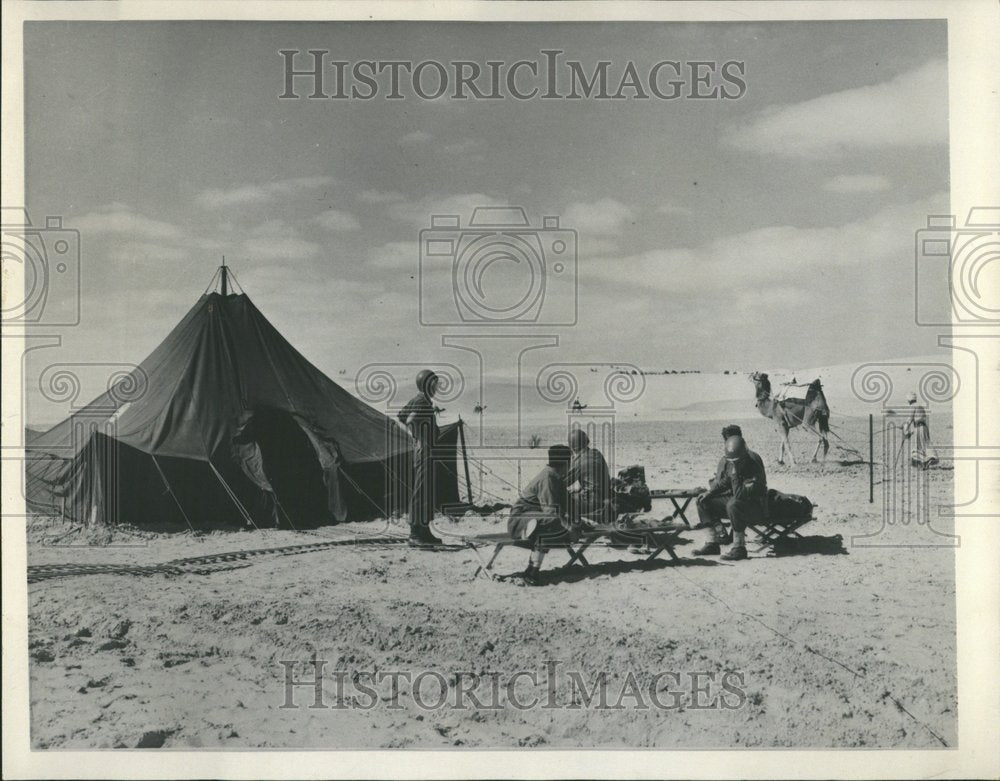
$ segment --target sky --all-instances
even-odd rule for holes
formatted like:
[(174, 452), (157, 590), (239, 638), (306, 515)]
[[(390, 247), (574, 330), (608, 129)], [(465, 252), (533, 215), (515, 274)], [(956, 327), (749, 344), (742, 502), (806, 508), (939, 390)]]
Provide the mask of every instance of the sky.
[[(512, 330), (521, 336), (555, 335), (560, 343), (548, 361), (631, 363), (644, 368), (739, 369), (825, 365), (932, 353), (937, 333), (913, 324), (914, 234), (931, 214), (948, 213), (947, 46), (943, 21), (858, 21), (725, 24), (591, 23), (28, 23), (25, 30), (27, 207), (33, 223), (55, 214), (80, 235), (80, 324), (38, 331), (60, 335), (61, 345), (35, 352), (29, 382), (52, 362), (139, 363), (204, 292), (223, 256), (254, 303), (303, 354), (333, 378), (351, 377), (372, 361), (401, 365), (459, 360), (441, 336), (513, 332), (486, 322), (421, 325), (421, 313), (455, 312), (450, 260), (421, 258), (421, 235), (435, 214), (460, 216), (464, 228), (476, 207), (521, 206), (532, 230), (554, 215), (574, 257), (540, 300), (535, 325)], [(541, 61), (541, 50), (558, 49), (590, 71), (604, 59), (616, 74), (631, 60), (641, 73), (660, 60), (744, 62), (745, 95), (733, 100), (505, 100), (405, 99), (285, 100), (282, 49), (324, 49), (337, 60)], [(510, 304), (528, 264), (496, 264), (484, 271), (482, 296)], [(482, 340), (485, 372), (509, 376), (517, 361), (504, 339)], [(554, 232), (529, 234), (528, 243), (552, 275)], [(570, 313), (571, 327), (548, 323)]]

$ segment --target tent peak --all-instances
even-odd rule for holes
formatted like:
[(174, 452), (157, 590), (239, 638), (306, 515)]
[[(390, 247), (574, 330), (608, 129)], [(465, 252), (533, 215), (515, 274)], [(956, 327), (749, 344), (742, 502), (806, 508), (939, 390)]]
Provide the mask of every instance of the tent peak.
[(225, 256), (222, 256), (222, 263), (216, 270), (205, 292), (217, 292), (224, 297), (236, 294), (231, 291), (231, 287), (234, 283), (239, 289), (240, 295), (245, 292), (233, 273), (230, 267), (226, 264)]

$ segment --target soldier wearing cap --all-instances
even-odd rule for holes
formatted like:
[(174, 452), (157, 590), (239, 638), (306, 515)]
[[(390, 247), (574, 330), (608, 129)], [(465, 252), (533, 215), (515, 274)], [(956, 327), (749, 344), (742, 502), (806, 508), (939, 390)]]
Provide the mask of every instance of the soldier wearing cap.
[(438, 440), (438, 428), (432, 399), (439, 384), (439, 378), (432, 370), (424, 369), (417, 374), (416, 383), (419, 393), (404, 406), (397, 416), (413, 438), (413, 475), (410, 508), (410, 546), (421, 547), (439, 545), (442, 541), (432, 533), (430, 526), (434, 513), (434, 498), (433, 483), (434, 467), (433, 450)]
[(726, 439), (724, 457), (725, 469), (709, 490), (698, 497), (697, 504), (701, 525), (710, 527), (712, 536), (704, 546), (694, 551), (695, 555), (720, 555), (724, 531), (721, 520), (726, 517), (731, 523), (733, 531), (733, 547), (720, 558), (730, 561), (746, 559), (745, 530), (748, 524), (761, 521), (766, 517), (767, 488), (765, 471), (760, 457), (748, 449), (742, 435), (732, 435)]

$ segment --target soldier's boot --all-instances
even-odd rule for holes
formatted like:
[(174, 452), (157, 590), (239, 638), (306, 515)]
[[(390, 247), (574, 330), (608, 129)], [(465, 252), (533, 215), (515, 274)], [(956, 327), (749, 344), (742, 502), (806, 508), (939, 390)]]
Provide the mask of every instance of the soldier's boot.
[(733, 561), (744, 560), (748, 558), (748, 554), (745, 545), (745, 531), (739, 531), (733, 530), (733, 547), (727, 553), (723, 554), (720, 558), (727, 561)]
[(529, 563), (521, 577), (527, 585), (534, 586), (540, 585), (540, 567), (545, 554), (543, 550), (535, 550), (531, 552), (529, 559)]
[(720, 544), (720, 538), (722, 533), (720, 524), (715, 524), (712, 528), (712, 536), (702, 547), (693, 551), (694, 555), (700, 556), (719, 555), (721, 551)]

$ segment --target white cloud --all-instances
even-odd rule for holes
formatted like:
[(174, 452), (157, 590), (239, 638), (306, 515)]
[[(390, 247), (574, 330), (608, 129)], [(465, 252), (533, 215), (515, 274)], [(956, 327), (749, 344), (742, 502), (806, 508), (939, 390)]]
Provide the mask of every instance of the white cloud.
[(413, 270), (415, 274), (418, 267), (419, 248), (417, 241), (396, 241), (369, 250), (367, 263), (372, 266), (389, 269)]
[(887, 177), (880, 175), (853, 175), (841, 174), (830, 179), (822, 185), (824, 190), (840, 194), (863, 193), (879, 192), (890, 189), (891, 183)]
[(251, 203), (266, 203), (278, 197), (294, 195), (303, 191), (320, 188), (332, 184), (332, 178), (328, 176), (312, 176), (273, 181), (260, 184), (249, 184), (227, 189), (209, 189), (200, 193), (196, 199), (201, 206), (212, 209)]
[(380, 191), (369, 189), (361, 192), (358, 196), (358, 200), (368, 203), (381, 204), (394, 203), (400, 201), (405, 200), (405, 196), (401, 193), (394, 191)]
[(128, 242), (117, 246), (111, 252), (112, 259), (125, 262), (141, 260), (166, 262), (183, 260), (189, 257), (189, 253), (182, 249), (149, 242)]
[(671, 202), (661, 204), (657, 207), (656, 211), (658, 214), (687, 216), (693, 213), (691, 209), (682, 205)]
[[(190, 241), (191, 245), (203, 251), (218, 252), (223, 252), (232, 246), (231, 242), (213, 238), (191, 237)], [(225, 227), (221, 230), (227, 230)]]
[(421, 130), (417, 130), (406, 134), (399, 139), (398, 143), (403, 146), (414, 146), (430, 142), (434, 137), (433, 135)]
[(334, 209), (330, 209), (313, 218), (313, 222), (326, 230), (333, 232), (345, 232), (359, 229), (360, 225), (355, 216), (349, 213)]
[(578, 244), (577, 251), (579, 257), (596, 257), (613, 255), (617, 254), (619, 247), (618, 243), (604, 238), (588, 235), (583, 235)]
[(84, 233), (105, 234), (124, 234), (135, 238), (156, 239), (181, 239), (184, 235), (180, 228), (172, 224), (144, 216), (121, 203), (114, 203), (95, 211), (74, 219), (71, 226)]
[(320, 245), (302, 238), (293, 226), (280, 219), (263, 222), (251, 230), (249, 235), (242, 243), (242, 252), (249, 258), (255, 260), (294, 260), (318, 255), (321, 250)]
[(272, 299), (280, 295), (288, 297), (289, 305), (286, 311), (291, 312), (299, 311), (296, 302), (301, 303), (308, 300), (315, 305), (311, 308), (330, 310), (330, 301), (335, 299), (339, 302), (358, 299), (363, 301), (384, 292), (384, 286), (376, 283), (338, 277), (325, 274), (321, 276), (310, 275), (309, 284), (289, 286), (289, 272), (287, 268), (274, 265), (260, 265), (246, 271), (243, 275), (247, 287), (252, 287), (256, 295), (266, 296)]
[(447, 155), (454, 157), (462, 157), (469, 161), (480, 160), (484, 159), (481, 154), (471, 154), (486, 147), (483, 141), (471, 138), (466, 138), (455, 142), (444, 145), (441, 150)]
[(249, 258), (256, 260), (293, 260), (317, 255), (321, 249), (319, 245), (311, 242), (295, 238), (262, 237), (258, 238), (248, 238), (242, 244), (242, 252)]
[(794, 297), (787, 291), (799, 288), (799, 302), (813, 301), (813, 297), (826, 295), (821, 279), (832, 280), (834, 275), (853, 272), (861, 265), (873, 265), (872, 277), (890, 285), (911, 284), (911, 278), (883, 278), (899, 271), (889, 261), (912, 262), (913, 230), (926, 223), (926, 215), (947, 211), (947, 194), (940, 193), (915, 203), (889, 206), (865, 219), (836, 226), (802, 228), (784, 225), (769, 226), (716, 239), (697, 247), (660, 249), (622, 258), (609, 257), (600, 262), (590, 262), (584, 268), (586, 273), (614, 281), (628, 280), (631, 285), (639, 279), (645, 288), (659, 289), (674, 294), (699, 294), (716, 297), (730, 295), (743, 300), (759, 301), (763, 306), (774, 300), (791, 301)]
[(935, 58), (919, 68), (882, 83), (828, 94), (797, 104), (771, 107), (746, 124), (730, 129), (724, 140), (737, 148), (757, 152), (794, 156), (811, 157), (835, 154), (848, 149), (872, 149), (890, 147), (915, 147), (948, 143), (947, 63)]
[(442, 197), (430, 196), (414, 201), (398, 202), (389, 207), (389, 212), (394, 218), (421, 228), (430, 227), (432, 215), (459, 215), (463, 227), (467, 226), (475, 209), (481, 207), (498, 207), (508, 205), (505, 201), (480, 193), (471, 193)]
[(631, 208), (614, 199), (606, 198), (590, 203), (578, 202), (570, 204), (564, 212), (564, 221), (565, 227), (575, 229), (582, 233), (602, 235), (618, 235), (624, 226), (635, 219), (635, 214)]

